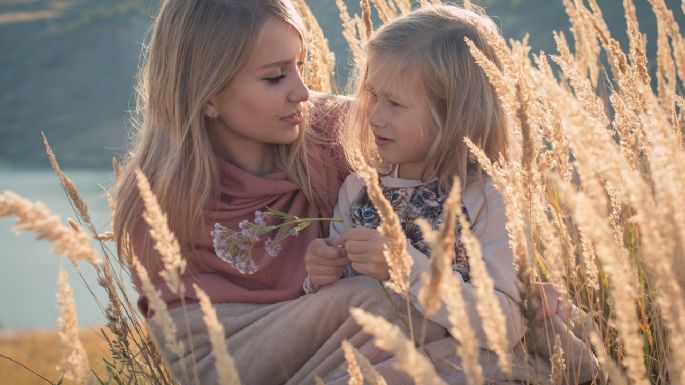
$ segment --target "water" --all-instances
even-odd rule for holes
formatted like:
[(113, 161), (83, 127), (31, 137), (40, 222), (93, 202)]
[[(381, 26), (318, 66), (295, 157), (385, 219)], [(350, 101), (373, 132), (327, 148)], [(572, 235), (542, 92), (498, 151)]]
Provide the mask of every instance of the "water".
[[(14, 217), (0, 218), (0, 329), (7, 329), (55, 328), (59, 311), (56, 300), (58, 269), (62, 264), (69, 274), (81, 326), (104, 324), (104, 316), (80, 277), (66, 257), (59, 257), (50, 253), (51, 243), (44, 240), (36, 240), (34, 233), (15, 234), (11, 229), (15, 222)], [(1, 169), (0, 174), (0, 191), (10, 190), (32, 201), (39, 200), (46, 204), (52, 213), (60, 216), (66, 225), (66, 217), (76, 217), (62, 189), (56, 174), (50, 170), (42, 171), (24, 171)], [(67, 171), (66, 173), (75, 184), (82, 197), (88, 205), (92, 221), (100, 232), (111, 229), (111, 215), (104, 190), (113, 184), (112, 172), (82, 171)], [(97, 284), (94, 270), (86, 263), (80, 263), (82, 273), (102, 303), (106, 303), (106, 295)], [(115, 250), (110, 243), (110, 249)]]

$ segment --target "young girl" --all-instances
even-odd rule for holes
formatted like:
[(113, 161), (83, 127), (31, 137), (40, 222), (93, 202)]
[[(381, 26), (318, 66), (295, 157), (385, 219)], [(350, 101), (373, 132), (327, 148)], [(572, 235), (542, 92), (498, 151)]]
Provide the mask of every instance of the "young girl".
[[(459, 177), (463, 191), (463, 210), (482, 246), (484, 260), (494, 281), (497, 296), (507, 321), (507, 334), (510, 348), (519, 342), (525, 329), (521, 313), (512, 253), (509, 248), (503, 202), (492, 181), (469, 156), (463, 138), (468, 138), (483, 149), (493, 162), (507, 151), (507, 124), (503, 110), (486, 76), (472, 58), (464, 39), (468, 38), (494, 62), (498, 63), (496, 55), (481, 32), (483, 28), (497, 29), (491, 20), (481, 14), (451, 6), (431, 6), (420, 9), (381, 28), (368, 42), (366, 63), (360, 68), (356, 98), (341, 140), (351, 164), (356, 154), (360, 154), (379, 170), (381, 187), (398, 215), (408, 241), (408, 250), (414, 261), (410, 282), (411, 301), (420, 309), (417, 298), (421, 285), (420, 274), (427, 266), (430, 250), (414, 220), (425, 217), (436, 229), (441, 223), (443, 207), (454, 177)], [(362, 178), (353, 174), (346, 179), (339, 193), (335, 216), (345, 219), (345, 224), (333, 223), (331, 236), (339, 235), (352, 267), (356, 272), (381, 280), (388, 279), (388, 269), (382, 252), (384, 239), (378, 231), (379, 217), (369, 198)], [(463, 289), (469, 308), (468, 314), (485, 347), (485, 340), (475, 308), (474, 291), (470, 283), (468, 259), (458, 241), (454, 270), (466, 284)], [(449, 324), (444, 310), (429, 318), (447, 328)], [(315, 273), (309, 275), (315, 287), (328, 283), (325, 278)]]
[[(454, 177), (458, 177), (462, 188), (462, 211), (469, 220), (471, 230), (480, 242), (483, 258), (494, 284), (496, 296), (506, 320), (508, 348), (515, 352), (514, 374), (507, 379), (531, 380), (532, 372), (547, 372), (542, 367), (527, 373), (525, 368), (531, 361), (521, 353), (520, 344), (526, 329), (507, 230), (504, 203), (492, 180), (469, 155), (464, 139), (469, 138), (494, 162), (507, 155), (508, 129), (504, 112), (493, 87), (480, 67), (471, 56), (464, 38), (468, 39), (499, 67), (499, 61), (483, 30), (498, 30), (493, 22), (482, 13), (445, 5), (423, 7), (380, 28), (369, 40), (366, 50), (366, 62), (359, 67), (355, 97), (341, 141), (349, 161), (353, 166), (355, 157), (360, 155), (378, 170), (382, 189), (399, 218), (408, 242), (408, 251), (413, 260), (409, 294), (412, 304), (423, 313), (418, 297), (422, 284), (420, 274), (427, 269), (431, 251), (415, 222), (419, 218), (426, 218), (436, 230), (441, 223), (443, 208)], [(331, 225), (331, 242), (343, 246), (352, 269), (343, 267), (326, 271), (319, 268), (326, 260), (308, 260), (308, 290), (331, 283), (351, 271), (383, 281), (389, 278), (387, 263), (383, 255), (384, 238), (376, 229), (381, 221), (369, 197), (363, 179), (352, 173), (346, 179), (339, 193), (334, 215), (345, 220)], [(466, 314), (483, 349), (488, 347), (476, 306), (475, 290), (470, 281), (469, 260), (459, 239), (461, 228), (457, 225), (456, 257), (453, 263), (453, 273), (463, 281), (462, 290), (467, 307)], [(480, 358), (484, 373), (489, 380), (506, 379), (491, 362)], [(447, 329), (451, 326), (443, 305), (439, 312), (427, 318)], [(582, 375), (572, 374), (570, 378), (590, 380), (587, 369)], [(462, 377), (453, 373), (452, 379), (457, 383)], [(585, 349), (586, 359), (591, 355)]]
[[(121, 258), (127, 260), (137, 255), (167, 305), (178, 332), (174, 338), (186, 348), (179, 357), (165, 344), (157, 345), (173, 373), (182, 384), (216, 384), (218, 379), (208, 334), (193, 286), (198, 285), (208, 294), (225, 329), (227, 346), (233, 358), (243, 384), (313, 383), (315, 374), (325, 378), (344, 374), (341, 340), (351, 340), (361, 352), (376, 349), (347, 312), (347, 306), (363, 307), (391, 318), (393, 310), (386, 306), (381, 288), (371, 278), (352, 279), (318, 296), (303, 296), (302, 284), (306, 275), (305, 254), (321, 257), (338, 257), (342, 250), (316, 241), (328, 235), (328, 224), (315, 224), (280, 243), (278, 254), (259, 241), (248, 255), (224, 253), (214, 246), (212, 232), (217, 225), (239, 232), (243, 222), (256, 220), (255, 213), (270, 208), (302, 217), (330, 217), (339, 188), (348, 171), (339, 147), (334, 145), (337, 110), (321, 99), (312, 102), (300, 72), (304, 53), (304, 24), (289, 0), (164, 0), (156, 17), (139, 77), (138, 125), (131, 152), (122, 170), (117, 187), (114, 227)], [(161, 263), (142, 216), (142, 203), (136, 183), (135, 170), (140, 169), (146, 175), (180, 245), (187, 268), (181, 279), (185, 289), (183, 297), (169, 290), (160, 275)], [(142, 292), (137, 303), (145, 316), (150, 317), (151, 332), (159, 342), (166, 339), (148, 300)], [(348, 305), (334, 313), (341, 300)], [(313, 121), (307, 125), (308, 109)]]

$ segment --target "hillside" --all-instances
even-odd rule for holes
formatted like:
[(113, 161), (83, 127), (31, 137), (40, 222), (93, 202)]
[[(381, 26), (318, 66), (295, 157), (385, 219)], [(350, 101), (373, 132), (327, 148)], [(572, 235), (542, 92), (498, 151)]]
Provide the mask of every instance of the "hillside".
[[(65, 168), (109, 168), (112, 155), (121, 154), (126, 143), (128, 111), (134, 106), (133, 83), (142, 41), (157, 3), (151, 0), (0, 0), (0, 130), (0, 168), (42, 168), (48, 165), (41, 146), (40, 131), (45, 132)], [(555, 52), (551, 30), (568, 30), (568, 20), (564, 12), (561, 0), (491, 0), (475, 2), (486, 6), (489, 14), (497, 18), (505, 36), (519, 39), (529, 32), (533, 49)], [(337, 73), (343, 83), (349, 68), (335, 0), (309, 0), (309, 4), (319, 19), (338, 59)], [(599, 1), (613, 33), (625, 43), (623, 9), (619, 0)], [(646, 0), (635, 0), (641, 20), (641, 29), (652, 37), (656, 37), (654, 17)], [(666, 1), (681, 20), (680, 0)], [(346, 0), (351, 10), (359, 9), (357, 0)], [(648, 53), (653, 56), (653, 43)]]

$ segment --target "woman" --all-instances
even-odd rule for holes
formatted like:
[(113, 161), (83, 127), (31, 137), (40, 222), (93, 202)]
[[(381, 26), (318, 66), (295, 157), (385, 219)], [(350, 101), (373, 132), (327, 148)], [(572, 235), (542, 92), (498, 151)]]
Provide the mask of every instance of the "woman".
[[(192, 284), (196, 284), (208, 293), (226, 330), (226, 344), (235, 360), (243, 384), (311, 383), (315, 375), (330, 379), (346, 375), (340, 343), (345, 338), (378, 363), (389, 357), (378, 350), (348, 315), (348, 306), (362, 307), (392, 320), (395, 313), (377, 281), (362, 277), (349, 280), (314, 295), (301, 297), (305, 272), (305, 258), (346, 265), (348, 261), (340, 249), (323, 241), (309, 242), (327, 237), (329, 223), (314, 224), (280, 243), (281, 250), (273, 258), (260, 241), (244, 255), (216, 253), (211, 233), (216, 225), (240, 232), (241, 222), (254, 220), (255, 212), (270, 208), (302, 217), (330, 217), (342, 181), (348, 170), (337, 146), (333, 142), (337, 116), (335, 103), (324, 100), (309, 101), (310, 95), (299, 72), (304, 53), (303, 24), (289, 0), (164, 0), (155, 21), (139, 79), (138, 115), (139, 129), (119, 182), (114, 226), (120, 255), (139, 257), (169, 308), (186, 351), (179, 357), (160, 346), (166, 361), (182, 383), (210, 384), (217, 382), (210, 345)], [(151, 243), (146, 223), (141, 219), (142, 205), (135, 182), (136, 168), (146, 175), (179, 242), (188, 267), (182, 279), (185, 288), (183, 298), (167, 288), (159, 274), (161, 262)], [(142, 294), (138, 303), (142, 313), (151, 316), (147, 298)], [(428, 338), (443, 336), (443, 328), (428, 328)], [(161, 332), (152, 321), (152, 332), (161, 340)], [(313, 118), (310, 125), (307, 121), (307, 110)]]

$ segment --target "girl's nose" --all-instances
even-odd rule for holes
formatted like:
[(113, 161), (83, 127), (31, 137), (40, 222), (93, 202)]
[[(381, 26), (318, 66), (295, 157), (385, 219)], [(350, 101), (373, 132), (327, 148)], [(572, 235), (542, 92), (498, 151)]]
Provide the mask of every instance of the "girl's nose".
[(383, 127), (387, 121), (384, 117), (383, 113), (379, 107), (377, 103), (376, 104), (369, 106), (368, 120), (370, 125), (373, 127)]

